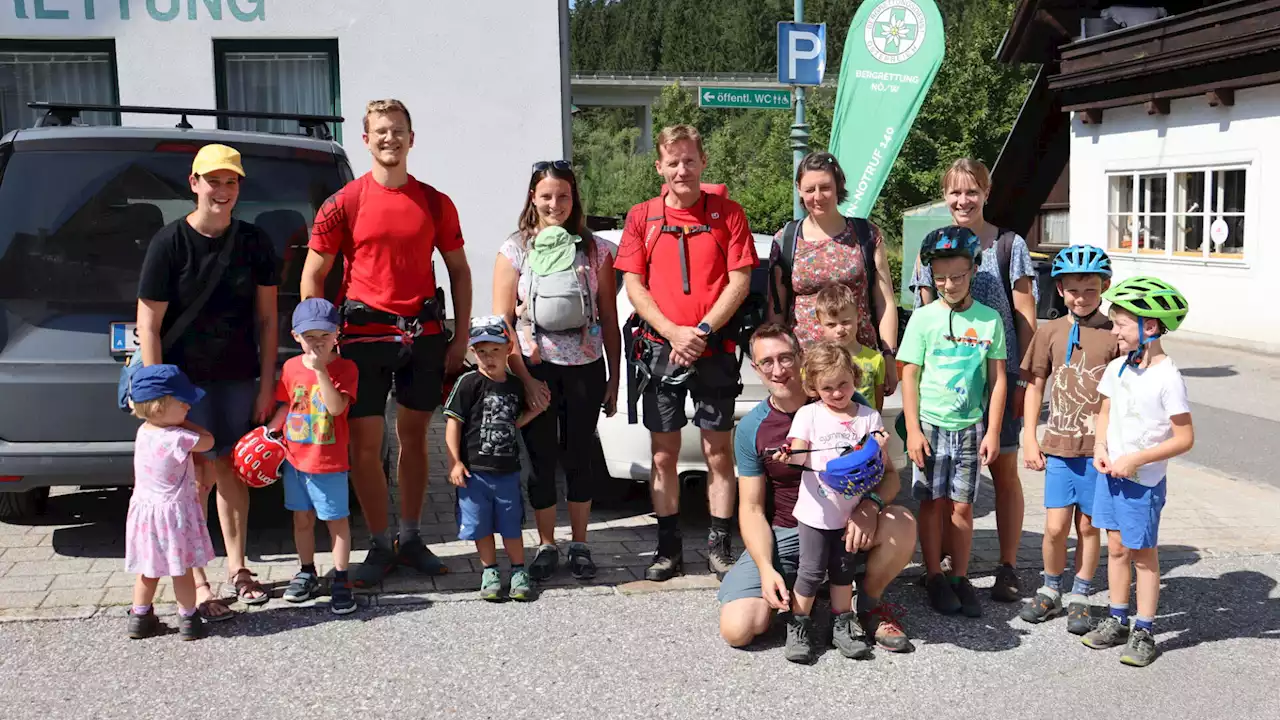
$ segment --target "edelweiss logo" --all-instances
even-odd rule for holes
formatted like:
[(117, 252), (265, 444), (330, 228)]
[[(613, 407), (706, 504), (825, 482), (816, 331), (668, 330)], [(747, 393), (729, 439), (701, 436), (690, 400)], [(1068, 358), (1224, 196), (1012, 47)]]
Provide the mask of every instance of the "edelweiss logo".
[(922, 10), (913, 0), (885, 0), (871, 12), (865, 28), (865, 43), (871, 55), (881, 62), (889, 64), (901, 63), (913, 56), (922, 45), (926, 32), (926, 19)]

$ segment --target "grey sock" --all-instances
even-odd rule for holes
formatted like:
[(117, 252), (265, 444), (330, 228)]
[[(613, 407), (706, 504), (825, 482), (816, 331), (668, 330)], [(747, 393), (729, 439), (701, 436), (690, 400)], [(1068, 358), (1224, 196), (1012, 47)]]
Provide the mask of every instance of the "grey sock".
[(420, 532), (419, 528), (420, 524), (420, 519), (411, 519), (401, 516), (399, 520), (399, 530), (398, 537), (402, 544), (419, 536)]

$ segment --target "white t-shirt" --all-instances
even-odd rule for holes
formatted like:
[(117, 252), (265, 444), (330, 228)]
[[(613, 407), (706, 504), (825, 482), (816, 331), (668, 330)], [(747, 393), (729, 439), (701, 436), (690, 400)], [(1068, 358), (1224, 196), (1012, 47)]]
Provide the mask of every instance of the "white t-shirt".
[[(1151, 448), (1172, 437), (1172, 416), (1191, 413), (1185, 383), (1173, 360), (1167, 357), (1156, 365), (1143, 369), (1130, 366), (1118, 375), (1127, 357), (1119, 357), (1109, 363), (1097, 388), (1101, 395), (1111, 399), (1107, 440), (1109, 457), (1113, 460), (1126, 455)], [(1166, 476), (1167, 460), (1142, 466), (1138, 470), (1137, 482), (1150, 488), (1158, 485)]]
[(797, 520), (812, 528), (833, 530), (844, 528), (862, 495), (842, 495), (826, 486), (818, 477), (818, 471), (825, 470), (827, 463), (843, 454), (841, 446), (855, 444), (871, 433), (884, 431), (881, 415), (872, 408), (855, 403), (849, 409), (856, 409), (856, 414), (848, 421), (838, 418), (819, 401), (803, 406), (795, 415), (788, 437), (806, 441), (811, 448), (819, 448), (818, 452), (811, 453), (807, 466), (817, 469), (803, 471), (800, 491), (793, 513)]

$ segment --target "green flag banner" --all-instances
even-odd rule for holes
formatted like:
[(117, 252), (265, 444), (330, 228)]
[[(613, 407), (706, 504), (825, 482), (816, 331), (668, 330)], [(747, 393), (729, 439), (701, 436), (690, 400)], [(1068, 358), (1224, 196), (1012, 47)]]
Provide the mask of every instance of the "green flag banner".
[(848, 199), (839, 210), (848, 217), (868, 217), (946, 54), (943, 22), (934, 0), (865, 0), (853, 19), (845, 44), (839, 76), (830, 147), (847, 176)]

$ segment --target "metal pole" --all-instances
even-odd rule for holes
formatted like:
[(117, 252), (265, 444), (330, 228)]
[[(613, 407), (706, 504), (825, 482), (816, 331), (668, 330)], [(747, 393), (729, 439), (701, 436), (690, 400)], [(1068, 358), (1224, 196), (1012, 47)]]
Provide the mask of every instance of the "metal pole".
[[(805, 90), (803, 86), (793, 86), (793, 92), (795, 107), (795, 121), (791, 128), (790, 138), (793, 151), (793, 167), (792, 180), (799, 167), (801, 161), (809, 150), (809, 127), (805, 121)], [(803, 216), (803, 207), (797, 189), (793, 183), (793, 218), (799, 221)], [(795, 22), (803, 22), (804, 8), (804, 0), (794, 0), (794, 8)]]

